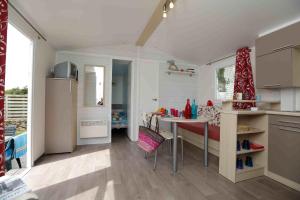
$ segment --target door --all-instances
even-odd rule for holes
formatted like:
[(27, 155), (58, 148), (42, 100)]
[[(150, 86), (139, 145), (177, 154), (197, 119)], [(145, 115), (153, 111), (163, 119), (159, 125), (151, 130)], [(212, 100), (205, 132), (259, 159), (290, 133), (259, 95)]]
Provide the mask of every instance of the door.
[(142, 114), (145, 112), (152, 112), (157, 110), (159, 106), (159, 62), (155, 61), (143, 60), (141, 60), (139, 64), (139, 117), (139, 123), (142, 124)]

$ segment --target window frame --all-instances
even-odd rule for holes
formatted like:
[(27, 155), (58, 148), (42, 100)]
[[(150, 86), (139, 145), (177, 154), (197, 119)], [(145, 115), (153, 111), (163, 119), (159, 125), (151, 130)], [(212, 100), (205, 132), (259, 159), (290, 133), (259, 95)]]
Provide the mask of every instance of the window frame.
[[(215, 96), (215, 99), (220, 101), (224, 101), (232, 99), (233, 98), (219, 98), (220, 95), (218, 95), (219, 91), (218, 90), (218, 86), (219, 86), (217, 74), (218, 70), (225, 68), (234, 67), (234, 75), (235, 73), (235, 63), (231, 63), (233, 64), (229, 64), (221, 66), (215, 68), (214, 76), (215, 82), (214, 80), (215, 86), (214, 92)], [(234, 78), (233, 76), (233, 80), (234, 82)]]

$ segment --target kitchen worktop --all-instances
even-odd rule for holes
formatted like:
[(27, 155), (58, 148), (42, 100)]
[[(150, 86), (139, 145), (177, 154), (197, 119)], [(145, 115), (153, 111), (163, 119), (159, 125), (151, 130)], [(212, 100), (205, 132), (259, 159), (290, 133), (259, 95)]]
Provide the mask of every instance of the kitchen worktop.
[(296, 112), (282, 111), (266, 111), (266, 114), (277, 115), (282, 115), (293, 116), (300, 117), (300, 112)]
[(235, 110), (231, 110), (233, 111), (221, 111), (221, 113), (233, 114), (237, 114), (241, 115), (245, 114), (246, 115), (251, 115), (251, 114), (255, 115), (262, 114), (279, 115), (293, 116), (300, 117), (300, 112), (296, 112), (282, 111), (267, 110), (249, 111)]

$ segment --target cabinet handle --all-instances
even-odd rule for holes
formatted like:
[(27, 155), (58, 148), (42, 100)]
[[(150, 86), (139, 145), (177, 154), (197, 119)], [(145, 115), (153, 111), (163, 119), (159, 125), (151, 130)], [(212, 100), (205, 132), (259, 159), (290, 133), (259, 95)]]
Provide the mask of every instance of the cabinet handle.
[(70, 88), (69, 88), (71, 95), (72, 93), (72, 81), (70, 81)]
[(276, 87), (280, 87), (282, 85), (278, 84), (273, 84), (275, 85), (264, 85), (264, 87), (268, 87), (271, 88)]
[(300, 122), (290, 121), (281, 120), (277, 120), (277, 122), (286, 123), (296, 124), (300, 124)]
[(283, 128), (278, 128), (281, 130), (293, 132), (300, 133), (300, 130), (291, 129)]
[(271, 50), (274, 52), (280, 51), (283, 50), (290, 48), (296, 47), (293, 45), (289, 45), (291, 44), (287, 45)]

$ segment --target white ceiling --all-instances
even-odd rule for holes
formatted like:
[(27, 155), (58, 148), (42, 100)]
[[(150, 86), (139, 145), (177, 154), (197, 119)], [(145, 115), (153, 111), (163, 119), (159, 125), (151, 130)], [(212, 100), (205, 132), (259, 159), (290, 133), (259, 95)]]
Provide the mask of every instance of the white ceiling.
[(84, 48), (94, 46), (129, 44), (134, 44), (144, 28), (159, 0), (13, 0), (12, 2), (43, 32), (49, 42), (58, 49), (69, 49)]
[[(146, 44), (146, 47), (156, 49), (181, 59), (199, 65), (232, 53), (238, 48), (245, 46), (253, 46), (255, 39), (259, 34), (289, 22), (300, 18), (300, 0), (181, 0), (177, 0), (174, 8), (169, 13), (168, 18), (163, 21)], [(156, 6), (160, 0), (11, 0), (45, 35), (51, 44), (58, 49), (62, 49), (67, 50), (85, 48), (105, 46), (122, 45), (134, 45), (146, 25)]]
[(295, 19), (300, 19), (300, 0), (177, 0), (175, 8), (170, 11), (167, 19), (164, 20), (152, 36), (146, 45), (169, 53), (178, 58), (189, 61), (195, 64), (205, 64), (210, 61), (233, 53), (239, 48), (245, 46), (253, 46), (255, 40), (259, 34)]

